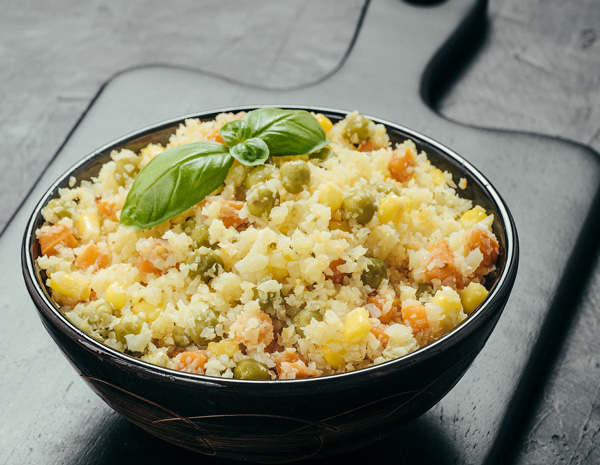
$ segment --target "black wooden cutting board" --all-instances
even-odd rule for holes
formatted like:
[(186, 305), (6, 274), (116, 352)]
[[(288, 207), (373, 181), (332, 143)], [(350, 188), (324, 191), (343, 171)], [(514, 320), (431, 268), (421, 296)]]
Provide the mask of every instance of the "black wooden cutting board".
[(0, 354), (7, 362), (9, 376), (27, 389), (9, 390), (18, 383), (2, 382), (0, 386), (7, 413), (15, 416), (10, 428), (0, 439), (0, 444), (17, 449), (20, 437), (38, 437), (29, 454), (17, 453), (22, 463), (92, 463), (96, 464), (194, 460), (210, 462), (215, 459), (197, 457), (154, 439), (118, 417), (89, 390), (64, 361), (38, 321), (20, 278), (19, 249), (26, 219), (44, 190), (66, 169), (90, 151), (119, 136), (152, 123), (193, 112), (240, 105), (263, 104), (303, 104), (359, 111), (407, 126), (428, 135), (458, 152), (480, 169), (504, 196), (515, 218), (521, 243), (520, 268), (513, 294), (495, 331), (472, 367), (451, 393), (426, 415), (402, 429), (389, 440), (343, 458), (347, 461), (374, 461), (386, 463), (507, 463), (520, 433), (519, 426), (529, 415), (537, 385), (557, 335), (568, 319), (569, 303), (576, 298), (591, 258), (597, 254), (600, 166), (598, 155), (583, 147), (555, 139), (523, 134), (476, 129), (449, 122), (431, 110), (425, 102), (437, 85), (448, 77), (484, 16), (484, 0), (451, 0), (436, 6), (423, 7), (392, 0), (375, 0), (364, 9), (364, 17), (346, 59), (331, 73), (301, 84), (260, 87), (241, 84), (196, 70), (154, 65), (124, 71), (105, 85), (0, 239), (0, 262), (6, 276), (0, 286), (6, 298), (1, 304), (8, 336), (0, 342)]

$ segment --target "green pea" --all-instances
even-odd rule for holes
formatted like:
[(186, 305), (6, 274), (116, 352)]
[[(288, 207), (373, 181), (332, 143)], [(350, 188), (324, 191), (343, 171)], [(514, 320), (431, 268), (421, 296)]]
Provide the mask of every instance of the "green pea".
[(246, 202), (248, 210), (252, 215), (265, 218), (269, 215), (273, 207), (279, 203), (280, 196), (278, 192), (270, 188), (263, 183), (259, 183), (252, 187), (248, 193), (246, 198)]
[(356, 112), (354, 112), (346, 117), (346, 124), (344, 132), (344, 135), (348, 141), (355, 144), (370, 139), (374, 133), (374, 126), (370, 120)]
[(427, 283), (419, 283), (418, 286), (416, 293), (417, 298), (419, 298), (424, 294), (433, 294), (433, 287), (431, 284)]
[(182, 224), (182, 228), (184, 232), (189, 232), (187, 233), (193, 232), (196, 226), (196, 221), (192, 219), (188, 219)]
[(394, 184), (390, 182), (386, 182), (380, 181), (382, 182), (376, 182), (374, 186), (377, 191), (381, 193), (388, 194), (394, 194), (398, 196), (402, 195), (401, 194), (400, 189)]
[(372, 218), (376, 210), (375, 203), (375, 198), (368, 192), (364, 190), (356, 190), (350, 194), (343, 200), (341, 208), (343, 217), (347, 221), (354, 218), (359, 224), (364, 225), (368, 223)]
[(176, 326), (173, 331), (173, 337), (175, 344), (179, 347), (185, 347), (189, 345), (190, 343), (190, 339), (186, 332), (184, 328), (177, 326)]
[(122, 158), (115, 162), (116, 163), (115, 172), (115, 179), (119, 186), (124, 186), (128, 178), (134, 178), (139, 171), (140, 158), (136, 155), (133, 155)]
[(209, 234), (209, 229), (208, 225), (202, 224), (193, 229), (190, 235), (196, 247), (210, 247)]
[(273, 308), (277, 305), (283, 305), (283, 296), (281, 291), (272, 291), (266, 292), (260, 291), (255, 287), (253, 290), (254, 300), (258, 300), (260, 308), (263, 310), (265, 310)]
[(121, 319), (114, 327), (115, 336), (117, 341), (123, 344), (127, 344), (126, 343), (125, 335), (135, 335), (140, 334), (143, 325), (143, 321), (139, 317), (135, 315), (127, 315), (121, 318)]
[(234, 378), (238, 379), (251, 380), (270, 380), (271, 378), (270, 373), (268, 367), (264, 364), (251, 359), (246, 359), (239, 362), (234, 369)]
[(54, 210), (54, 212), (59, 219), (66, 218), (64, 217), (72, 218), (73, 214), (69, 204), (70, 203), (57, 198), (52, 200), (48, 203), (46, 208)]
[(367, 268), (362, 272), (361, 276), (361, 280), (363, 284), (368, 286), (375, 290), (379, 288), (383, 279), (387, 278), (387, 269), (385, 263), (381, 260), (377, 258), (371, 257), (367, 257), (368, 261)]
[(283, 164), (280, 170), (282, 183), (283, 186), (289, 193), (296, 194), (300, 192), (310, 184), (310, 168), (306, 162), (301, 160), (293, 160)]
[(246, 177), (245, 182), (246, 187), (249, 189), (255, 185), (266, 181), (275, 178), (277, 175), (277, 169), (274, 165), (270, 164), (263, 165), (257, 166), (250, 171)]
[(192, 280), (199, 276), (203, 282), (207, 283), (223, 271), (224, 267), (222, 259), (213, 251), (202, 248), (193, 252), (186, 261), (186, 264), (191, 265), (196, 263), (198, 268), (189, 270), (188, 275)]
[(292, 323), (294, 324), (296, 332), (302, 337), (305, 337), (304, 333), (303, 328), (311, 323), (312, 319), (319, 321), (323, 321), (323, 317), (319, 311), (314, 309), (311, 310), (307, 309), (301, 309), (292, 319)]
[(219, 322), (218, 316), (216, 312), (211, 309), (207, 310), (194, 318), (193, 326), (189, 327), (187, 331), (192, 340), (199, 346), (206, 345), (209, 341), (209, 340), (201, 336), (202, 333), (205, 328), (214, 328)]
[(324, 161), (328, 159), (329, 159), (333, 152), (332, 151), (330, 147), (331, 146), (326, 146), (321, 149), (317, 151), (310, 154), (309, 155), (309, 160)]

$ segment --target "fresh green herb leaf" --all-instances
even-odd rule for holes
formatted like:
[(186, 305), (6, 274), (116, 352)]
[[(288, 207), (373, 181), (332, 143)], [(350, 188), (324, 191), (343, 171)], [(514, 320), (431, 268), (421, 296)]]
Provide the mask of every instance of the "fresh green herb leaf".
[(232, 147), (247, 140), (248, 139), (252, 138), (252, 130), (246, 121), (242, 120), (235, 120), (227, 123), (219, 130), (221, 136), (228, 146)]
[(183, 212), (199, 202), (223, 183), (235, 158), (244, 165), (252, 166), (264, 164), (269, 156), (292, 156), (313, 153), (330, 143), (315, 117), (303, 110), (286, 110), (275, 108), (262, 108), (250, 112), (242, 119), (227, 123), (219, 131), (227, 145), (209, 142), (192, 143), (166, 150), (150, 162), (136, 177), (124, 205), (120, 219), (122, 225), (143, 229), (155, 226)]
[(230, 154), (241, 163), (248, 166), (262, 165), (269, 158), (269, 149), (266, 143), (261, 138), (252, 138), (233, 146), (230, 150)]
[(199, 202), (223, 183), (234, 159), (229, 155), (227, 147), (222, 144), (207, 142), (199, 142), (168, 149), (155, 158), (136, 176), (121, 213), (120, 224), (140, 229), (153, 227), (183, 212)]
[(275, 108), (262, 108), (248, 112), (243, 119), (252, 130), (251, 136), (261, 138), (267, 145), (272, 156), (286, 156), (301, 155), (314, 152), (325, 146), (330, 142), (326, 137), (325, 133), (315, 117), (305, 110), (286, 110)]

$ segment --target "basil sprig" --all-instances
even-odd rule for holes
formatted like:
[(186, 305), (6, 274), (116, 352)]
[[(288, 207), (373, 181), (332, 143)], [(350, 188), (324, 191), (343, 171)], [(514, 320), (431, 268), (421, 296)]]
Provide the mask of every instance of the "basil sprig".
[(138, 229), (151, 228), (185, 211), (202, 200), (224, 182), (234, 158), (244, 165), (253, 166), (264, 164), (269, 156), (294, 156), (315, 152), (330, 143), (316, 118), (304, 110), (286, 110), (275, 108), (261, 108), (247, 113), (243, 119), (229, 122), (221, 128), (220, 133), (225, 143), (205, 142), (192, 143), (165, 150), (144, 167), (136, 177), (130, 190), (120, 216), (120, 224)]

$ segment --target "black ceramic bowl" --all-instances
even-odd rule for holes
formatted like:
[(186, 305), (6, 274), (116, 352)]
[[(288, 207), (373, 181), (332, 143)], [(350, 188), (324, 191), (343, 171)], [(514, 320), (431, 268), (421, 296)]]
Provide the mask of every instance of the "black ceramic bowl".
[[(25, 232), (22, 251), (22, 266), (27, 287), (43, 323), (62, 351), (93, 390), (120, 414), (147, 431), (174, 444), (206, 454), (263, 462), (278, 462), (339, 453), (357, 448), (385, 436), (404, 423), (424, 413), (440, 400), (461, 378), (489, 337), (508, 299), (516, 275), (518, 259), (518, 242), (514, 223), (504, 201), (492, 186), (475, 168), (454, 152), (425, 136), (401, 126), (373, 118), (377, 122), (385, 125), (393, 143), (409, 138), (428, 154), (432, 162), (442, 169), (450, 171), (455, 179), (465, 177), (469, 187), (462, 193), (495, 214), (494, 231), (501, 245), (497, 270), (491, 278), (490, 293), (486, 301), (455, 330), (428, 346), (396, 360), (349, 373), (303, 380), (277, 381), (250, 381), (216, 378), (184, 373), (158, 367), (120, 353), (94, 340), (70, 323), (58, 310), (45, 286), (42, 274), (34, 262), (41, 253), (33, 232), (44, 223), (40, 211), (73, 176), (79, 181), (96, 175), (112, 150), (126, 148), (136, 151), (150, 143), (164, 143), (185, 118), (178, 118), (135, 132), (93, 152), (69, 170), (49, 188), (34, 210)], [(320, 108), (306, 108), (324, 114), (334, 121), (344, 118), (344, 112)], [(209, 120), (224, 111), (249, 110), (253, 108), (235, 108), (188, 116)]]

